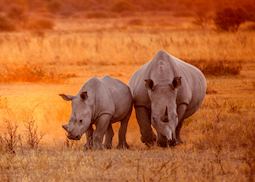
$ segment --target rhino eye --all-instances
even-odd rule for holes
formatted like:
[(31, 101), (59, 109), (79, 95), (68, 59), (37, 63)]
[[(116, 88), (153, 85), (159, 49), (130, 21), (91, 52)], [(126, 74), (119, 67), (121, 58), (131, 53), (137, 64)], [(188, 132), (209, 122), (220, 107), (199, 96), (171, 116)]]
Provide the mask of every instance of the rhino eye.
[(82, 120), (79, 120), (80, 123), (82, 123)]

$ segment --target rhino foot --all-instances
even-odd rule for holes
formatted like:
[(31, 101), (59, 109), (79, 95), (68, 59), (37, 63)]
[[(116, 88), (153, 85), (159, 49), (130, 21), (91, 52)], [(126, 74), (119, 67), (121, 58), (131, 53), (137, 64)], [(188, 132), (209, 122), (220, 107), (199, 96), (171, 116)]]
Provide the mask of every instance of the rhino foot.
[(183, 143), (184, 142), (180, 139), (176, 139), (175, 141), (175, 145), (178, 145)]
[(103, 150), (105, 148), (103, 144), (95, 143), (94, 142), (92, 149), (95, 150)]
[(91, 142), (87, 142), (84, 146), (84, 150), (88, 150), (92, 149), (92, 143)]
[(183, 143), (181, 140), (175, 139), (177, 140), (172, 140), (168, 141), (168, 143), (169, 147), (173, 147), (177, 145), (179, 145)]
[(157, 145), (164, 148), (168, 147), (168, 142), (166, 141), (157, 141)]
[(125, 142), (126, 143), (119, 143), (117, 147), (119, 149), (129, 149), (129, 145)]
[(143, 143), (147, 146), (149, 147), (153, 146), (156, 141), (156, 136), (154, 133), (153, 135), (148, 137), (143, 137), (142, 135), (141, 139), (142, 143)]
[(157, 145), (164, 148), (168, 147), (168, 142), (166, 137), (160, 134), (158, 134), (157, 143)]
[(112, 148), (112, 144), (104, 144), (104, 147), (107, 149), (111, 149)]

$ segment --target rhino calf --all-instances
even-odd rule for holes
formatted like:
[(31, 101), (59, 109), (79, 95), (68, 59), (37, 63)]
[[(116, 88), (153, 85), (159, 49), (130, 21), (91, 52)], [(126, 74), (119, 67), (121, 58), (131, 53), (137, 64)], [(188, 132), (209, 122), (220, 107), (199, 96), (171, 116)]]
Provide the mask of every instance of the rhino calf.
[[(87, 143), (85, 144), (85, 148), (101, 149), (105, 147), (110, 149), (112, 146), (112, 140), (114, 133), (112, 127), (112, 123), (119, 121), (122, 123), (119, 130), (119, 139), (118, 148), (127, 148), (129, 147), (126, 141), (126, 134), (128, 123), (132, 110), (132, 96), (129, 87), (125, 84), (118, 80), (112, 78), (108, 76), (106, 76), (101, 79), (94, 77), (87, 81), (82, 87), (76, 96), (72, 96), (63, 94), (59, 94), (64, 100), (72, 102), (72, 111), (70, 119), (68, 124), (62, 126), (67, 131), (69, 139), (75, 140), (79, 140), (86, 131)], [(97, 125), (96, 126), (95, 132), (92, 126), (93, 124)], [(105, 134), (104, 146), (103, 144), (103, 140)]]
[(181, 142), (180, 133), (184, 119), (194, 114), (199, 108), (206, 94), (206, 80), (202, 72), (197, 68), (171, 55), (164, 51), (159, 51), (151, 61), (141, 67), (132, 77), (129, 82), (129, 84), (133, 98), (137, 118), (140, 129), (142, 142), (148, 145), (153, 144), (156, 139), (155, 135), (152, 130), (151, 125), (157, 130), (157, 141), (160, 146), (164, 147), (177, 144)]

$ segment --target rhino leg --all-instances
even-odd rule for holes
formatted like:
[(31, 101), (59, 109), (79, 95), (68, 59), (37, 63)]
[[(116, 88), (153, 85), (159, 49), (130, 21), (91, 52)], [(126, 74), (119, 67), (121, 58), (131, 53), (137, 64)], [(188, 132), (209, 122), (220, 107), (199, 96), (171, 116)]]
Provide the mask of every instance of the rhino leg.
[(104, 114), (97, 120), (96, 124), (96, 128), (93, 134), (93, 149), (103, 149), (104, 147), (102, 143), (103, 141), (103, 137), (105, 134), (107, 130), (109, 125), (110, 125), (110, 121), (112, 116), (108, 114)]
[(161, 147), (167, 147), (168, 145), (168, 143), (167, 138), (159, 133), (157, 135), (157, 145)]
[(104, 144), (105, 148), (110, 149), (112, 148), (112, 139), (114, 135), (114, 134), (111, 123), (110, 123), (107, 129), (105, 136), (105, 140)]
[(180, 131), (182, 127), (184, 119), (185, 111), (186, 113), (187, 106), (186, 104), (182, 104), (180, 105), (179, 105), (177, 109), (178, 117), (178, 124), (176, 128), (176, 140), (175, 144), (179, 144), (183, 142), (182, 141), (180, 137)]
[(137, 120), (140, 128), (141, 137), (141, 141), (147, 145), (148, 146), (149, 146), (153, 145), (156, 140), (156, 137), (152, 130), (151, 126), (150, 113), (150, 112), (147, 108), (143, 107), (135, 107), (136, 115)]
[(128, 123), (132, 110), (127, 114), (127, 115), (121, 122), (121, 124), (118, 135), (119, 135), (119, 142), (117, 148), (120, 149), (127, 149), (129, 148), (129, 144), (128, 146), (126, 139), (126, 135)]
[(87, 150), (92, 148), (93, 144), (93, 134), (94, 130), (93, 129), (91, 124), (86, 132), (86, 135), (87, 141), (85, 145), (84, 144), (84, 149)]

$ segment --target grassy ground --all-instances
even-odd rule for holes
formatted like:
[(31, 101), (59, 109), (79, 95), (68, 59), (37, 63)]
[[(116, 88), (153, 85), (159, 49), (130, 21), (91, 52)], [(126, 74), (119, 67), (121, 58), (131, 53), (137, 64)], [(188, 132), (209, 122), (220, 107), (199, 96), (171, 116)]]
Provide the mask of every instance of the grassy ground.
[[(254, 150), (255, 144), (254, 136), (255, 126), (255, 102), (254, 98), (255, 82), (255, 45), (254, 32), (241, 31), (236, 33), (219, 33), (208, 30), (188, 29), (172, 30), (167, 27), (161, 30), (157, 27), (136, 26), (132, 28), (108, 29), (92, 32), (90, 22), (85, 22), (82, 26), (86, 27), (85, 31), (65, 30), (60, 29), (68, 22), (60, 22), (57, 30), (41, 34), (21, 33), (6, 33), (0, 34), (0, 61), (2, 65), (0, 75), (0, 134), (1, 138), (0, 177), (1, 181), (13, 181), (17, 180), (26, 181), (69, 181), (73, 180), (90, 181), (248, 181), (254, 180), (255, 162)], [(58, 94), (63, 93), (75, 94), (86, 80), (92, 76), (110, 75), (127, 83), (132, 74), (144, 63), (148, 61), (160, 49), (164, 49), (176, 56), (205, 69), (208, 85), (208, 93), (200, 110), (193, 116), (187, 119), (182, 130), (183, 144), (174, 148), (162, 149), (158, 147), (148, 148), (141, 143), (138, 126), (134, 114), (131, 117), (128, 130), (127, 139), (132, 149), (123, 151), (118, 150), (90, 151), (83, 152), (82, 146), (85, 140), (77, 142), (66, 141), (65, 134), (61, 125), (67, 122), (70, 112), (70, 103), (62, 101)], [(38, 136), (44, 135), (37, 149), (32, 149), (28, 142), (28, 132), (26, 123), (33, 120), (37, 126)], [(5, 139), (9, 137), (7, 121), (18, 124), (16, 143), (13, 150), (9, 151)], [(116, 146), (118, 124), (115, 124), (114, 148)], [(32, 74), (39, 78), (44, 75), (43, 79), (30, 79)], [(39, 71), (34, 72), (34, 67), (39, 67)], [(208, 72), (203, 65), (210, 66)], [(232, 69), (240, 70), (233, 73)], [(107, 20), (109, 25), (113, 20)], [(230, 70), (230, 74), (225, 73)]]

